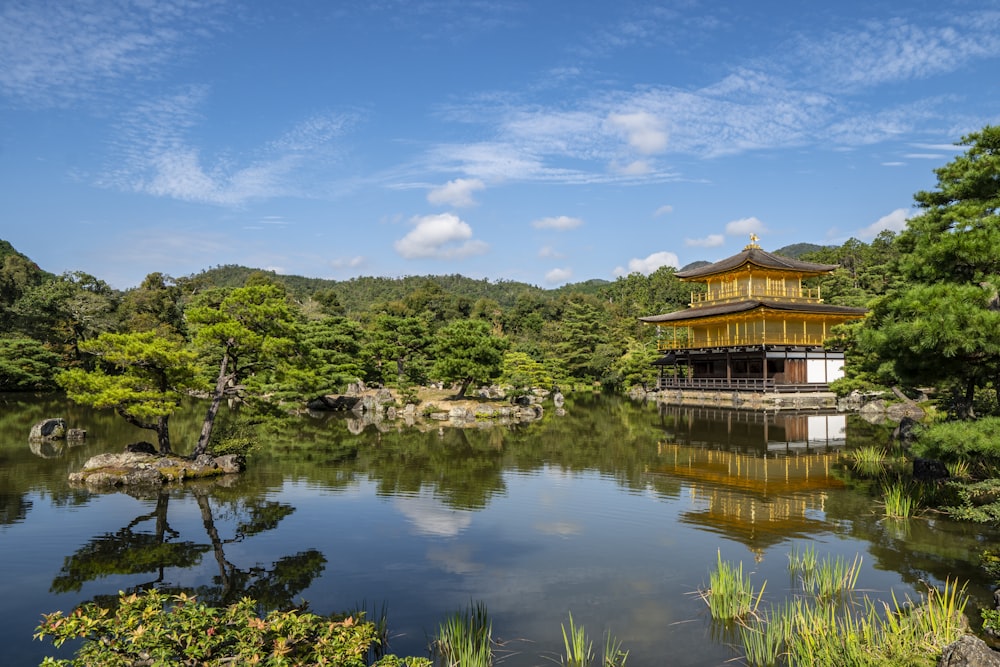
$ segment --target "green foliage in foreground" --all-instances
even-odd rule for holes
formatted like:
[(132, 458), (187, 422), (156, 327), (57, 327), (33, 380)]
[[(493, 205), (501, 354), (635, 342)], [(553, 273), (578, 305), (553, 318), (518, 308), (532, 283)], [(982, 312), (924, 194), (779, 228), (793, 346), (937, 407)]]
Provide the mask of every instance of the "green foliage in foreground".
[[(57, 648), (70, 639), (83, 638), (84, 642), (72, 660), (58, 660), (47, 656), (42, 667), (113, 667), (185, 665), (211, 666), (231, 664), (273, 666), (335, 665), (339, 667), (365, 667), (370, 650), (378, 643), (378, 629), (374, 623), (350, 617), (331, 617), (296, 611), (284, 612), (274, 611), (261, 618), (256, 611), (256, 603), (248, 597), (225, 608), (210, 607), (184, 594), (170, 596), (153, 589), (140, 594), (121, 595), (114, 611), (89, 603), (67, 615), (59, 611), (45, 615), (35, 634), (36, 639), (51, 638)], [(389, 654), (373, 664), (379, 667), (429, 667), (430, 662), (423, 658), (400, 658)]]

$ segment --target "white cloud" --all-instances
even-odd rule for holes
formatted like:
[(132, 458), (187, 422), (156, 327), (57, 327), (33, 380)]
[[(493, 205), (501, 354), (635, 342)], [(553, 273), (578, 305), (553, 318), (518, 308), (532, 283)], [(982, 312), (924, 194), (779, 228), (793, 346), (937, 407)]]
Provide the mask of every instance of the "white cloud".
[(366, 259), (364, 256), (352, 256), (354, 257), (335, 258), (330, 261), (330, 267), (337, 269), (357, 268), (361, 266), (365, 263)]
[(567, 216), (559, 216), (555, 217), (549, 217), (536, 220), (532, 222), (532, 226), (538, 229), (545, 229), (568, 230), (581, 226), (584, 222), (580, 219)]
[(764, 224), (760, 220), (755, 217), (749, 217), (732, 221), (726, 224), (725, 231), (726, 235), (732, 236), (736, 236), (762, 233), (768, 231)]
[(466, 207), (475, 205), (476, 203), (473, 197), (473, 192), (485, 189), (485, 184), (479, 179), (455, 179), (438, 188), (431, 190), (427, 196), (428, 202), (435, 205), (449, 205), (455, 207)]
[(898, 232), (905, 229), (907, 220), (912, 216), (913, 212), (909, 209), (900, 208), (895, 210), (879, 219), (870, 225), (859, 231), (859, 237), (863, 240), (867, 240), (872, 239), (884, 230), (889, 230), (894, 232)]
[(546, 283), (551, 284), (558, 284), (566, 282), (572, 277), (573, 273), (571, 269), (565, 268), (556, 268), (546, 272), (545, 279)]
[(656, 209), (656, 210), (653, 214), (654, 217), (658, 217), (664, 215), (669, 214), (673, 212), (673, 205), (663, 205)]
[(644, 155), (650, 155), (664, 152), (668, 144), (668, 135), (663, 121), (655, 115), (645, 111), (631, 113), (613, 113), (608, 116), (607, 121), (608, 125), (616, 131), (624, 135), (630, 147)]
[(721, 234), (711, 234), (704, 238), (698, 239), (685, 238), (684, 245), (692, 247), (702, 247), (706, 248), (717, 247), (723, 245), (725, 241), (725, 236)]
[(456, 259), (486, 253), (489, 244), (472, 238), (473, 232), (469, 225), (453, 214), (447, 213), (413, 218), (411, 222), (415, 225), (414, 229), (393, 244), (398, 254), (407, 259), (422, 258)]
[(543, 246), (539, 251), (538, 256), (541, 258), (561, 258), (563, 255), (554, 249), (550, 246)]
[(634, 258), (628, 261), (627, 271), (624, 267), (616, 267), (613, 273), (617, 276), (626, 275), (632, 273), (639, 273), (648, 275), (665, 266), (670, 266), (675, 268), (679, 268), (679, 259), (675, 253), (664, 251), (651, 254), (645, 258)]
[(646, 160), (637, 160), (620, 167), (615, 167), (619, 173), (629, 176), (643, 176), (652, 173), (654, 170), (653, 164)]

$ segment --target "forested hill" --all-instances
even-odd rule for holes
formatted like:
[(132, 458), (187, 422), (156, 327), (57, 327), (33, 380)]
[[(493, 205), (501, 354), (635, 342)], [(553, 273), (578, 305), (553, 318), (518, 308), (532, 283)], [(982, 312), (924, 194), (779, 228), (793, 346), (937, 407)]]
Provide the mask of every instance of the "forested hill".
[[(618, 296), (608, 292), (617, 282), (600, 279), (593, 279), (547, 289), (532, 284), (510, 280), (493, 280), (469, 278), (458, 274), (393, 277), (361, 276), (342, 281), (293, 275), (285, 275), (252, 267), (237, 265), (219, 265), (176, 280), (190, 292), (212, 287), (239, 287), (244, 285), (249, 276), (262, 274), (284, 285), (297, 299), (306, 300), (322, 295), (332, 296), (345, 313), (358, 313), (368, 310), (372, 304), (399, 301), (418, 291), (442, 292), (452, 298), (474, 303), (482, 299), (493, 301), (505, 310), (511, 308), (520, 300), (556, 299), (573, 295), (584, 295), (601, 298)], [(26, 256), (19, 252), (7, 241), (0, 239), (0, 267), (8, 257), (41, 279), (48, 279), (54, 276), (40, 268)], [(795, 257), (827, 248), (816, 244), (799, 243), (774, 250), (776, 254)], [(693, 262), (685, 268), (690, 268), (707, 262)]]
[(554, 289), (545, 289), (531, 284), (509, 280), (474, 279), (457, 274), (445, 275), (407, 276), (397, 278), (364, 276), (342, 281), (281, 274), (238, 265), (219, 265), (184, 279), (200, 286), (237, 287), (243, 286), (250, 275), (264, 273), (274, 280), (283, 284), (299, 298), (311, 297), (322, 291), (334, 291), (337, 299), (346, 312), (364, 311), (374, 303), (401, 300), (415, 291), (434, 285), (448, 295), (474, 302), (480, 299), (491, 299), (504, 308), (512, 307), (520, 296), (558, 296), (570, 293), (598, 294), (611, 282), (598, 279), (565, 285)]

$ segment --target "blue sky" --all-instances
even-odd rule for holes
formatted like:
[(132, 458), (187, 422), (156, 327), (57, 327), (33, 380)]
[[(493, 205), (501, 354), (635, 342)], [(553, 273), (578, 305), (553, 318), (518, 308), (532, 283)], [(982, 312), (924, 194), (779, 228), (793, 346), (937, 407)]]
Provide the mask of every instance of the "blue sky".
[(448, 274), (526, 282), (546, 287), (725, 257), (739, 250), (755, 232), (767, 250), (798, 242), (839, 244), (851, 237), (869, 240), (881, 229), (900, 229), (911, 210), (913, 193), (934, 186), (934, 171), (960, 152), (953, 144), (964, 134), (1000, 122), (1000, 6), (994, 1), (747, 2), (546, 0), (403, 0), (243, 2), (223, 0), (1, 0), (0, 5), (0, 236), (51, 272), (85, 270), (119, 288), (132, 287), (154, 270), (177, 277), (226, 263), (322, 278)]

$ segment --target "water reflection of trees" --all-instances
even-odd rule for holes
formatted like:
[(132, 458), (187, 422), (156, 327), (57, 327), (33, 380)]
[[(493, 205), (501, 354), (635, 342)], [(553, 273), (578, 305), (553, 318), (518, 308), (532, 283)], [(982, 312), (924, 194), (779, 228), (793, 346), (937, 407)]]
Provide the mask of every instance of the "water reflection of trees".
[[(295, 511), (291, 505), (266, 499), (262, 494), (247, 495), (243, 492), (206, 484), (195, 484), (173, 492), (162, 490), (138, 498), (153, 503), (149, 511), (141, 514), (120, 529), (96, 536), (66, 558), (63, 567), (52, 582), (51, 591), (59, 593), (81, 590), (84, 583), (116, 575), (132, 576), (147, 575), (127, 588), (128, 593), (155, 587), (170, 592), (184, 591), (211, 605), (228, 605), (246, 596), (256, 599), (263, 609), (287, 609), (296, 605), (296, 598), (324, 569), (326, 560), (321, 552), (311, 549), (279, 558), (266, 567), (257, 563), (241, 567), (228, 557), (225, 547), (277, 527), (280, 522)], [(204, 533), (200, 537), (186, 536), (171, 526), (169, 515), (171, 501), (180, 502), (189, 497), (197, 504)], [(210, 583), (189, 588), (171, 580), (171, 576), (200, 565), (208, 552), (213, 555), (215, 568)], [(114, 604), (117, 592), (94, 597), (100, 604)], [(219, 522), (224, 519), (226, 525), (235, 524), (228, 535), (221, 534)]]

